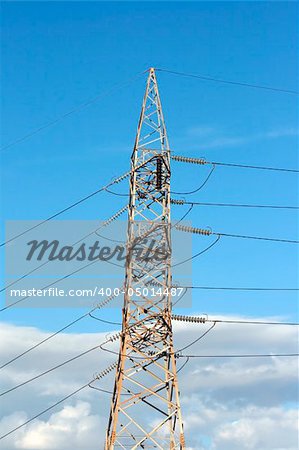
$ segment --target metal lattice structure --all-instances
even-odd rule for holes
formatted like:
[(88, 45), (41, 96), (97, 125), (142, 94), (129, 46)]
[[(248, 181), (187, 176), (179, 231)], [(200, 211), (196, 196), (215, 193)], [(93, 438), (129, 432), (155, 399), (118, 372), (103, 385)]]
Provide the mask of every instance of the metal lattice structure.
[[(157, 449), (164, 450), (185, 449), (184, 435), (181, 414), (171, 320), (171, 288), (172, 284), (171, 271), (170, 200), (170, 152), (154, 68), (150, 69), (131, 162), (130, 196), (124, 305), (123, 311), (122, 334), (117, 369), (106, 438), (105, 450), (128, 449)], [(152, 296), (152, 289), (145, 290), (154, 285), (157, 295)], [(155, 243), (156, 258), (151, 257), (154, 251), (151, 243)]]

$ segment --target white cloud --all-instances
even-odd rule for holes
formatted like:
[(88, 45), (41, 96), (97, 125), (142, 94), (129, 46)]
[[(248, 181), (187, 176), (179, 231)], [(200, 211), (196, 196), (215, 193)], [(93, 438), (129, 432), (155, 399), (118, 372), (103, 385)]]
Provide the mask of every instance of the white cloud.
[(241, 417), (232, 422), (226, 422), (219, 427), (213, 443), (213, 448), (218, 450), (219, 446), (224, 450), (229, 450), (232, 448), (253, 449), (274, 450), (281, 450), (288, 449), (297, 450), (297, 427), (298, 415), (296, 411), (288, 411), (281, 408), (262, 408), (250, 407), (241, 412)]
[[(295, 450), (297, 446), (296, 422), (297, 412), (294, 406), (297, 394), (297, 359), (274, 358), (258, 359), (192, 359), (179, 375), (181, 398), (188, 450)], [(89, 450), (103, 448), (104, 435), (110, 407), (110, 396), (88, 388), (0, 442), (0, 448), (4, 450), (84, 450), (87, 442)], [(91, 353), (3, 397), (2, 408), (1, 434), (17, 426), (91, 379), (93, 374), (113, 362), (116, 356), (96, 350)], [(280, 327), (219, 324), (203, 339), (184, 352), (190, 354), (223, 354), (283, 352), (297, 351), (297, 332), (294, 327)], [(95, 345), (105, 339), (105, 333), (93, 334), (61, 334), (1, 371), (0, 376), (2, 391)], [(0, 339), (1, 360), (6, 361), (48, 335), (44, 331), (33, 328), (2, 324)], [(188, 324), (174, 321), (175, 345), (178, 349), (193, 340), (207, 329), (207, 325)], [(110, 391), (113, 385), (113, 373), (97, 385)], [(178, 359), (178, 367), (185, 361)], [(118, 344), (114, 344), (110, 349), (117, 349)]]
[(100, 422), (99, 417), (91, 414), (91, 405), (86, 402), (77, 402), (75, 406), (66, 405), (58, 413), (53, 413), (47, 421), (39, 420), (27, 427), (26, 433), (22, 437), (18, 439), (16, 446), (20, 449), (29, 450), (39, 450), (43, 449), (51, 450), (55, 448), (60, 449), (83, 449), (87, 444), (96, 447), (97, 439), (100, 439)]
[(291, 127), (282, 127), (272, 130), (253, 133), (249, 135), (233, 135), (225, 130), (207, 125), (193, 126), (186, 130), (186, 138), (187, 140), (196, 138), (196, 145), (206, 149), (237, 146), (266, 139), (273, 139), (298, 136), (298, 129)]

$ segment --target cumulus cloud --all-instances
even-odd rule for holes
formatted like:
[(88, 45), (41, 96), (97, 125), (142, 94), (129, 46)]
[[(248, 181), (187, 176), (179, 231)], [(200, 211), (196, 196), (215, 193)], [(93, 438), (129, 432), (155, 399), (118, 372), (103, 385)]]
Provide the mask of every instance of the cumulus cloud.
[[(285, 353), (297, 351), (297, 333), (294, 327), (231, 325), (219, 324), (210, 333), (183, 353), (203, 356), (191, 359), (179, 375), (182, 407), (188, 450), (294, 450), (298, 448), (297, 433), (297, 380), (298, 372), (297, 359), (275, 358), (209, 358), (204, 356), (245, 353)], [(102, 449), (110, 404), (110, 395), (87, 388), (68, 400), (0, 442), (0, 448), (4, 450), (80, 450), (86, 448), (87, 442), (89, 450)], [(92, 376), (115, 360), (115, 355), (96, 350), (89, 354), (3, 397), (1, 410), (3, 418), (0, 423), (1, 434), (11, 430), (90, 380)], [(57, 336), (27, 355), (0, 371), (1, 392), (105, 340), (105, 333), (91, 334), (68, 333)], [(6, 361), (47, 336), (44, 331), (34, 328), (1, 324), (0, 347), (1, 360)], [(207, 325), (189, 324), (174, 321), (175, 347), (179, 349), (193, 340), (207, 329)], [(114, 373), (99, 382), (98, 387), (111, 391)], [(178, 368), (186, 359), (178, 358)], [(118, 349), (118, 343), (109, 346), (114, 350)]]

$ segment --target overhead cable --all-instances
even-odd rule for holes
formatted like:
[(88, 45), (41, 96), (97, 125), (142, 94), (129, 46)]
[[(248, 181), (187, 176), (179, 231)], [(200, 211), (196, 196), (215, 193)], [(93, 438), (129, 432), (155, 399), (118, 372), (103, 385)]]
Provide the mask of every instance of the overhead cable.
[(288, 172), (299, 173), (298, 169), (289, 168), (273, 167), (263, 166), (249, 165), (234, 163), (230, 163), (211, 161), (207, 161), (203, 158), (199, 158), (182, 156), (172, 154), (171, 159), (178, 162), (190, 163), (195, 164), (204, 165), (208, 164), (209, 165), (234, 167), (241, 168), (261, 170)]
[(6, 241), (1, 243), (0, 247), (2, 247), (9, 243), (13, 241), (36, 228), (66, 212), (67, 211), (84, 202), (90, 198), (101, 192), (106, 190), (106, 188), (112, 185), (119, 183), (130, 175), (130, 171), (129, 171), (119, 177), (114, 179), (104, 186), (88, 195), (82, 198), (63, 209), (50, 216), (37, 224), (33, 226), (14, 236)]
[(116, 367), (116, 363), (112, 364), (108, 368), (103, 371), (99, 373), (90, 381), (79, 388), (75, 390), (60, 400), (55, 403), (34, 416), (24, 422), (8, 432), (1, 436), (0, 435), (0, 440), (1, 440), (17, 431), (33, 421), (42, 415), (51, 410), (57, 406), (81, 391), (87, 387), (96, 380), (101, 379), (109, 373)]
[(117, 295), (112, 295), (110, 296), (109, 296), (90, 310), (69, 323), (40, 341), (14, 357), (5, 363), (0, 366), (0, 370), (32, 351), (62, 332), (88, 316), (92, 317), (91, 313), (97, 310), (102, 308), (112, 301), (116, 296)]
[(271, 325), (292, 326), (299, 326), (299, 322), (289, 322), (267, 321), (257, 321), (249, 320), (227, 319), (211, 319), (207, 316), (186, 316), (182, 315), (172, 314), (172, 319), (176, 321), (180, 321), (192, 323), (198, 323), (202, 324), (209, 323), (218, 323), (237, 324), (241, 324), (264, 325)]
[(111, 336), (107, 339), (101, 344), (95, 346), (73, 357), (68, 359), (61, 363), (37, 375), (6, 390), (1, 393), (0, 392), (0, 397), (5, 395), (17, 389), (34, 381), (55, 370), (63, 366), (88, 354), (97, 349), (101, 348), (101, 345), (104, 345), (110, 342), (114, 342), (115, 341), (120, 337), (121, 333), (122, 332), (118, 332)]
[(298, 244), (299, 242), (298, 240), (283, 239), (257, 236), (245, 235), (232, 234), (219, 232), (214, 232), (210, 229), (204, 229), (195, 227), (191, 227), (182, 225), (178, 225), (176, 228), (181, 231), (208, 236), (212, 235), (229, 237), (259, 240), (278, 242), (289, 243)]
[(194, 202), (188, 201), (181, 199), (171, 199), (171, 203), (175, 205), (184, 205), (203, 206), (207, 206), (228, 207), (232, 207), (253, 208), (257, 208), (278, 209), (283, 209), (298, 210), (299, 206), (290, 206), (278, 205), (280, 206), (274, 205), (270, 205), (248, 204), (241, 204), (221, 203), (199, 202)]
[(295, 90), (279, 88), (272, 86), (268, 86), (259, 84), (249, 83), (239, 81), (235, 81), (214, 77), (204, 75), (200, 74), (195, 74), (177, 71), (161, 68), (155, 68), (156, 71), (164, 72), (180, 76), (193, 78), (208, 81), (232, 85), (237, 85), (235, 86), (250, 88), (266, 90), (270, 91), (290, 94), (298, 96), (299, 92)]
[(56, 124), (62, 120), (70, 116), (79, 111), (84, 109), (94, 103), (112, 93), (119, 88), (123, 87), (130, 84), (146, 72), (142, 72), (130, 78), (124, 82), (118, 83), (114, 85), (108, 90), (96, 95), (93, 97), (83, 102), (76, 107), (62, 114), (55, 119), (46, 123), (45, 124), (35, 128), (35, 129), (3, 146), (0, 150), (1, 151), (5, 150), (13, 146), (26, 140), (44, 130)]

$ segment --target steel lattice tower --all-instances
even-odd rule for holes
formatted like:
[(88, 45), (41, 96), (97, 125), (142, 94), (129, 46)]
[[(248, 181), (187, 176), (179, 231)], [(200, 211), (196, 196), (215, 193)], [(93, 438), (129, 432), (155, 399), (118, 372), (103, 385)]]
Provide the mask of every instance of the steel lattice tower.
[[(170, 293), (172, 284), (171, 270), (170, 201), (170, 152), (154, 68), (150, 68), (131, 163), (129, 215), (127, 243), (127, 256), (122, 331), (119, 356), (105, 446), (105, 450), (127, 449), (157, 449), (164, 450), (185, 449), (184, 435), (181, 414), (171, 320), (171, 295), (147, 295), (146, 288), (162, 289), (161, 294)], [(160, 249), (164, 256), (158, 259), (146, 258), (136, 258), (139, 251), (151, 251), (150, 242), (156, 242), (155, 248)]]

